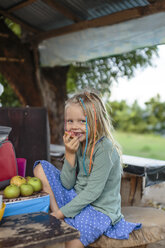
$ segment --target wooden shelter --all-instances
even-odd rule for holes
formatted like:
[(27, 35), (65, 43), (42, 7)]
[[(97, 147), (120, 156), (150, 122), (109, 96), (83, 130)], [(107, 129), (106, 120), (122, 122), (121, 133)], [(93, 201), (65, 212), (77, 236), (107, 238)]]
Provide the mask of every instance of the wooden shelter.
[(78, 1), (60, 0), (62, 1), (54, 0), (22, 0), (6, 1), (0, 0), (0, 14), (8, 18), (21, 25), (21, 26), (26, 32), (26, 39), (24, 40), (40, 44), (39, 43), (43, 40), (73, 32), (76, 32), (84, 29), (88, 29), (94, 27), (101, 27), (111, 25), (146, 16), (165, 11), (165, 0), (139, 0), (133, 1), (120, 0), (114, 1), (116, 0), (93, 1), (95, 0), (84, 1), (76, 0)]
[[(79, 37), (79, 32), (86, 31), (90, 33), (94, 29), (98, 31), (102, 28), (115, 26), (150, 17), (149, 22), (152, 34), (156, 39), (155, 28), (152, 28), (154, 22), (151, 21), (158, 13), (157, 20), (162, 19), (163, 32), (161, 37), (152, 43), (156, 45), (165, 42), (165, 31), (163, 20), (165, 12), (165, 0), (83, 0), (11, 0), (0, 0), (0, 13), (1, 17), (0, 22), (0, 71), (8, 81), (18, 96), (24, 106), (43, 106), (47, 108), (49, 116), (49, 121), (51, 128), (51, 143), (62, 143), (64, 101), (66, 98), (66, 76), (69, 68), (68, 64), (76, 60), (69, 58), (65, 63), (56, 63), (50, 67), (50, 63), (44, 67), (39, 66), (41, 65), (40, 55), (42, 59), (48, 51), (45, 48), (45, 54), (42, 56), (42, 43), (47, 40), (46, 46), (49, 47), (49, 40), (56, 38), (63, 37), (63, 40), (51, 40), (55, 46), (58, 42), (64, 45), (64, 41), (69, 45), (68, 35), (77, 34)], [(151, 221), (144, 223), (144, 232), (139, 231), (137, 237), (132, 237), (129, 241), (125, 241), (119, 246), (118, 242), (112, 243), (111, 246), (105, 237), (101, 237), (98, 243), (92, 244), (92, 247), (135, 247), (135, 242), (139, 247), (164, 238), (164, 222), (156, 223), (156, 229)], [(22, 29), (22, 34), (20, 38), (14, 35), (5, 23), (5, 18), (9, 18), (14, 22), (20, 24)], [(115, 37), (115, 43), (119, 38), (118, 33)], [(156, 34), (160, 32), (158, 24)], [(142, 216), (147, 215), (146, 211)], [(108, 51), (106, 55), (111, 55)], [(158, 232), (155, 237), (154, 232)], [(131, 222), (134, 219), (130, 218)], [(144, 33), (148, 31), (147, 28)], [(140, 47), (144, 44), (138, 45)]]
[[(20, 0), (6, 1), (0, 0), (0, 13), (1, 17), (0, 22), (0, 73), (2, 73), (14, 90), (24, 106), (42, 106), (46, 107), (48, 111), (51, 130), (52, 143), (62, 143), (63, 119), (64, 102), (66, 98), (66, 77), (70, 63), (77, 60), (69, 57), (62, 63), (70, 50), (68, 35), (78, 34), (76, 39), (78, 39), (80, 32), (88, 32), (90, 34), (92, 30), (99, 31), (104, 28), (111, 27), (116, 27), (116, 25), (128, 24), (133, 21), (165, 13), (165, 0), (133, 0), (129, 1), (125, 0), (91, 0), (87, 1), (75, 0)], [(21, 25), (22, 31), (21, 37), (15, 36), (5, 24), (5, 17)], [(62, 62), (51, 63), (53, 64), (48, 63), (44, 68), (40, 66), (48, 52), (49, 47), (49, 56), (58, 58), (63, 51)], [(91, 51), (91, 57), (102, 56), (101, 50), (104, 48), (98, 44), (98, 52), (95, 56)], [(55, 45), (60, 44), (60, 49), (56, 46), (57, 55), (53, 53), (55, 49), (51, 47), (49, 41)], [(114, 39), (114, 43), (109, 44), (108, 48), (118, 41), (120, 42), (118, 35), (120, 32), (119, 30)], [(164, 42), (163, 33), (159, 40), (154, 41), (154, 44)], [(81, 49), (75, 50), (75, 42), (72, 48), (74, 55)], [(150, 26), (153, 36), (157, 38), (157, 35), (154, 35), (154, 27)], [(43, 54), (42, 47), (42, 43), (47, 42)], [(112, 53), (108, 50), (102, 55), (106, 56)], [(87, 50), (83, 47), (81, 51), (81, 55)], [(162, 16), (157, 16), (157, 20), (162, 20)], [(156, 21), (148, 21), (151, 25)], [(160, 33), (159, 26), (157, 32)], [(77, 47), (81, 45), (77, 42)], [(57, 39), (63, 38), (57, 42)], [(73, 43), (71, 38), (70, 43)], [(136, 47), (134, 45), (131, 49)], [(85, 57), (86, 60), (90, 58)], [(86, 40), (86, 36), (83, 34)]]

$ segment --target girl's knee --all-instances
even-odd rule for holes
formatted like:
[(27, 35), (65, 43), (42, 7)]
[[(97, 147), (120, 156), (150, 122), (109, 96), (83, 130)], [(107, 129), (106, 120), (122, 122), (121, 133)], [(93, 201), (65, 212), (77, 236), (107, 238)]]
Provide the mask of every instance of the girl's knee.
[(34, 176), (39, 178), (42, 177), (43, 173), (44, 173), (41, 163), (37, 164), (33, 170), (33, 172)]
[(46, 193), (50, 188), (50, 186), (48, 180), (46, 176), (43, 168), (40, 162), (39, 164), (37, 164), (33, 171), (34, 176), (39, 178), (42, 182), (43, 186), (43, 189)]

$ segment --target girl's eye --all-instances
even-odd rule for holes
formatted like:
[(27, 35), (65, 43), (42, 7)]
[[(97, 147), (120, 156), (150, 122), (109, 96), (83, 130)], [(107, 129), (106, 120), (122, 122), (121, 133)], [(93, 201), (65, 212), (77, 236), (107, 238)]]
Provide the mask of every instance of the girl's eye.
[(86, 120), (81, 120), (82, 125), (83, 124), (86, 124)]
[(65, 122), (69, 123), (72, 123), (72, 120), (68, 120)]

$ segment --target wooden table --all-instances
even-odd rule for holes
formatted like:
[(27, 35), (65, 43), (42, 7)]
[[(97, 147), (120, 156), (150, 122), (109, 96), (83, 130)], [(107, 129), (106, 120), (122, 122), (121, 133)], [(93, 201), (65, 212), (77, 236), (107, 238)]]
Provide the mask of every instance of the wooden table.
[(75, 229), (67, 224), (63, 221), (56, 219), (55, 217), (43, 212), (39, 212), (37, 213), (26, 214), (20, 215), (16, 215), (3, 218), (0, 224), (0, 248), (29, 248), (34, 247), (47, 248), (52, 246), (54, 248), (64, 248), (65, 241), (68, 241), (79, 238), (79, 232)]

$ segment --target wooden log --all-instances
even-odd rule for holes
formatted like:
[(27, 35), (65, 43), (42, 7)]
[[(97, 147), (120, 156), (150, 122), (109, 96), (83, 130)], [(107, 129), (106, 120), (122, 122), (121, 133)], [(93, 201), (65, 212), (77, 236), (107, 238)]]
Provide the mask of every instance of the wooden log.
[(91, 247), (100, 248), (119, 248), (140, 247), (146, 247), (146, 245), (165, 239), (165, 213), (163, 210), (159, 210), (154, 208), (136, 207), (122, 207), (122, 212), (126, 220), (131, 222), (135, 222), (142, 223), (142, 228), (138, 230), (132, 232), (128, 240), (118, 240), (109, 238), (103, 235), (95, 242), (88, 246), (88, 247), (93, 248)]

